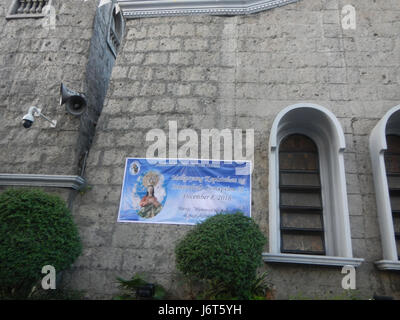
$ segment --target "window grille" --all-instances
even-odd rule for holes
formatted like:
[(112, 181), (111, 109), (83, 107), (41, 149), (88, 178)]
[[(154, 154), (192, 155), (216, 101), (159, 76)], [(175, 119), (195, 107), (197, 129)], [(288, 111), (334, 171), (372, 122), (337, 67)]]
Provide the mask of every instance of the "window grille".
[(388, 184), (391, 207), (392, 213), (395, 236), (398, 257), (400, 261), (400, 192), (400, 136), (396, 135), (386, 135), (387, 146), (387, 150), (385, 153), (385, 160), (386, 172)]
[(279, 166), (280, 216), (281, 248), (282, 253), (325, 255), (325, 248), (323, 214), (319, 165), (318, 150), (316, 145), (311, 139), (304, 135), (296, 134), (292, 134), (284, 139), (280, 144), (279, 153)]
[(121, 11), (118, 5), (115, 5), (113, 8), (109, 24), (109, 30), (107, 38), (107, 42), (110, 49), (115, 57), (116, 57), (119, 49), (121, 45), (122, 39), (124, 32), (124, 19)]

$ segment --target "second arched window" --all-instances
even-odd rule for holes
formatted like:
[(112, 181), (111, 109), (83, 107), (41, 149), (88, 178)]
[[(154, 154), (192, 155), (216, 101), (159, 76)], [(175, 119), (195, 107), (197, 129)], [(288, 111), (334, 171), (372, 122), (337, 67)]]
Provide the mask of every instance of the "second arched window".
[(387, 145), (387, 149), (385, 153), (385, 163), (388, 183), (390, 200), (392, 213), (394, 230), (395, 234), (395, 239), (397, 250), (398, 259), (400, 260), (400, 135), (387, 135), (386, 137)]

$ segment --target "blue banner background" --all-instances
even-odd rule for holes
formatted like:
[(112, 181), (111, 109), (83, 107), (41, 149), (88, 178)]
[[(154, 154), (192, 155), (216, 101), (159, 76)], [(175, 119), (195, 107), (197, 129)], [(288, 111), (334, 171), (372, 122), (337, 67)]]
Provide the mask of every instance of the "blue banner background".
[[(240, 211), (247, 216), (251, 217), (251, 171), (249, 162), (235, 163), (237, 162), (227, 163), (222, 161), (186, 160), (149, 159), (127, 158), (121, 196), (118, 218), (119, 222), (159, 223), (176, 224), (196, 224), (217, 213), (231, 213)], [(154, 185), (154, 203), (147, 202), (147, 206), (143, 206), (147, 199), (152, 199), (150, 190), (150, 198), (146, 197), (152, 177), (154, 182), (158, 181)]]

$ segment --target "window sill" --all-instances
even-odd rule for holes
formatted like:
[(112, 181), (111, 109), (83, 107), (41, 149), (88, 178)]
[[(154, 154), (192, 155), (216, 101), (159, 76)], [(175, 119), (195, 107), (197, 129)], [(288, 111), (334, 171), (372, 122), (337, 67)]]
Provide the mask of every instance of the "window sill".
[(382, 260), (375, 262), (376, 265), (379, 270), (400, 270), (400, 261)]
[(303, 255), (301, 254), (286, 254), (280, 253), (276, 254), (270, 253), (263, 253), (262, 256), (264, 262), (269, 263), (291, 263), (300, 264), (315, 265), (334, 266), (338, 266), (340, 267), (348, 265), (356, 267), (360, 266), (364, 259), (360, 258), (352, 258), (329, 256)]

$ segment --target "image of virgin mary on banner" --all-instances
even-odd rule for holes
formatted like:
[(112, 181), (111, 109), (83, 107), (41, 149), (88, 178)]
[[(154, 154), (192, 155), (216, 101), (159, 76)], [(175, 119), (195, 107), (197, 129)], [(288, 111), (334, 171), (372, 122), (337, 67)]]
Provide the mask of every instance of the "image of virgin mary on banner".
[(143, 178), (143, 186), (147, 189), (147, 193), (141, 200), (139, 204), (141, 208), (137, 214), (142, 217), (147, 219), (152, 218), (158, 214), (162, 210), (162, 205), (160, 204), (155, 196), (155, 190), (154, 186), (158, 185), (159, 179), (159, 175), (153, 172), (148, 172)]
[(118, 222), (181, 224), (196, 224), (217, 213), (234, 213), (239, 211), (247, 216), (251, 217), (251, 163), (247, 161), (238, 163), (232, 162), (201, 160), (180, 160), (127, 158), (125, 168), (118, 218)]

